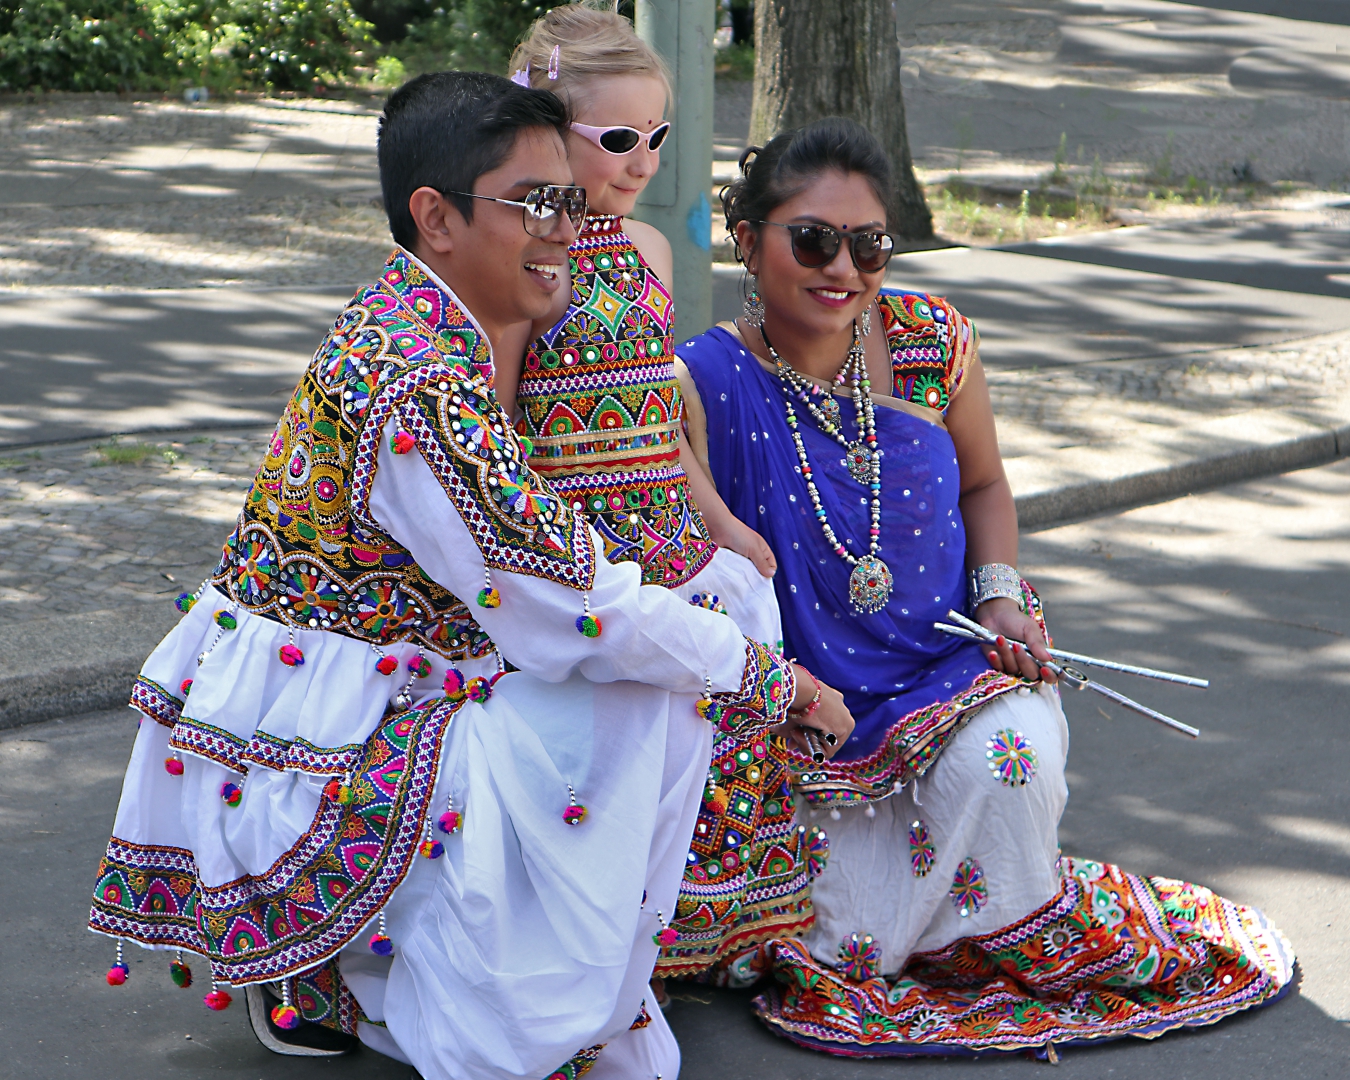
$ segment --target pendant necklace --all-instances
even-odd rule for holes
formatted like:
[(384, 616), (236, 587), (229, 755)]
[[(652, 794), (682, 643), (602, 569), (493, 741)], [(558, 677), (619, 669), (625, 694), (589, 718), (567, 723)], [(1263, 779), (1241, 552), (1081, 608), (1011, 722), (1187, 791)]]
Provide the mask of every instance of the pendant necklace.
[[(785, 363), (773, 347), (761, 325), (759, 329), (785, 391), (786, 417), (810, 500), (826, 540), (837, 555), (853, 568), (849, 578), (849, 598), (854, 607), (864, 613), (873, 613), (884, 608), (892, 592), (893, 580), (890, 570), (877, 553), (880, 548), (881, 490), (880, 475), (882, 455), (876, 441), (875, 414), (859, 331), (855, 321), (852, 344), (835, 382), (842, 382), (845, 375), (849, 376), (859, 437), (851, 444), (845, 439), (838, 422), (838, 404), (826, 393), (829, 409), (815, 403), (811, 391), (817, 388)], [(851, 476), (870, 489), (870, 522), (868, 554), (860, 558), (853, 555), (838, 539), (829, 522), (814, 480), (792, 399), (798, 397), (823, 431), (845, 447), (845, 464)]]

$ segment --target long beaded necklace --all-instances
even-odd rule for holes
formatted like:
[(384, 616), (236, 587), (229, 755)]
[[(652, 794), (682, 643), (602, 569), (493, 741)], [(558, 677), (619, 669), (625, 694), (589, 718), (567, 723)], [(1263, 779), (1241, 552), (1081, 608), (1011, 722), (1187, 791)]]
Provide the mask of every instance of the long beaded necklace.
[[(862, 613), (873, 613), (885, 607), (893, 588), (893, 577), (886, 563), (877, 554), (880, 548), (881, 488), (881, 452), (876, 441), (875, 414), (859, 331), (855, 321), (850, 349), (836, 381), (850, 380), (859, 437), (851, 444), (845, 439), (839, 423), (839, 408), (833, 397), (827, 394), (819, 405), (812, 399), (817, 388), (785, 363), (771, 344), (763, 326), (758, 327), (785, 391), (786, 417), (813, 509), (826, 540), (838, 556), (853, 568), (849, 578), (849, 601)], [(813, 477), (793, 402), (794, 395), (804, 404), (821, 429), (845, 448), (845, 464), (852, 477), (869, 488), (871, 514), (868, 555), (858, 558), (839, 541), (829, 522)]]

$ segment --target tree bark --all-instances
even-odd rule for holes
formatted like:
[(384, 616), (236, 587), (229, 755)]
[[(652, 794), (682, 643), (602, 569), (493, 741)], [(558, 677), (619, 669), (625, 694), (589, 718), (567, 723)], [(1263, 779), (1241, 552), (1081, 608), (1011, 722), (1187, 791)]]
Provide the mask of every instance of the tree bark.
[(876, 135), (890, 156), (896, 173), (891, 212), (892, 229), (902, 237), (918, 241), (933, 236), (932, 217), (914, 173), (908, 141), (900, 75), (900, 44), (893, 0), (756, 0), (754, 24), (756, 59), (750, 142), (762, 146), (776, 134), (833, 114), (854, 119)]

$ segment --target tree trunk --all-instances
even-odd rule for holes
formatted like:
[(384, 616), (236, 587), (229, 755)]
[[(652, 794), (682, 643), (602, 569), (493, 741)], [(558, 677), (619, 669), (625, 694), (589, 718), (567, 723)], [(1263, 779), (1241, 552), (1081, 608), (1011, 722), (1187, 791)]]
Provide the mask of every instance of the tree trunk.
[(754, 24), (756, 59), (750, 142), (761, 146), (778, 133), (833, 114), (854, 119), (876, 135), (886, 149), (896, 170), (891, 212), (892, 230), (907, 239), (920, 240), (932, 237), (932, 217), (914, 173), (907, 134), (900, 76), (900, 44), (893, 0), (756, 0)]

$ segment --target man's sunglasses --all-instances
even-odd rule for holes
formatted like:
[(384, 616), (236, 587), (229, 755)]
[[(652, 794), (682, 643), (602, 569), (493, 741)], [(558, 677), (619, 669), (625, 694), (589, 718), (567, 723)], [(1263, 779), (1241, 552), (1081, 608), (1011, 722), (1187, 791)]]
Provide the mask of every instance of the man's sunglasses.
[(587, 207), (586, 191), (583, 187), (544, 185), (530, 190), (522, 200), (512, 200), (458, 191), (442, 191), (444, 196), (457, 195), (521, 207), (525, 231), (532, 236), (543, 238), (551, 234), (559, 225), (561, 215), (565, 215), (571, 222), (574, 229), (579, 231), (586, 217)]
[(664, 122), (648, 133), (643, 133), (631, 127), (626, 126), (598, 127), (573, 122), (570, 126), (572, 130), (581, 135), (605, 151), (613, 155), (620, 156), (630, 153), (645, 140), (648, 150), (654, 152), (658, 150), (670, 132), (671, 126), (670, 122)]
[[(799, 264), (811, 268), (823, 267), (832, 262), (838, 253), (845, 234), (827, 225), (805, 224), (787, 224), (765, 221), (754, 223), (785, 228), (791, 233), (791, 246), (794, 257)], [(892, 236), (883, 230), (870, 230), (848, 234), (852, 259), (856, 268), (863, 273), (874, 273), (883, 270), (894, 253), (894, 241)]]

